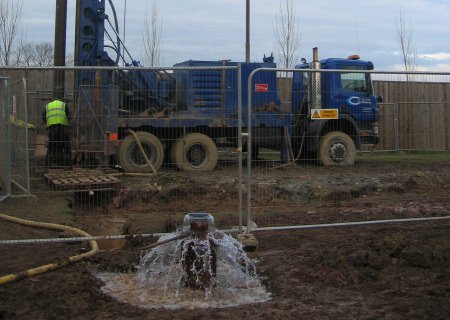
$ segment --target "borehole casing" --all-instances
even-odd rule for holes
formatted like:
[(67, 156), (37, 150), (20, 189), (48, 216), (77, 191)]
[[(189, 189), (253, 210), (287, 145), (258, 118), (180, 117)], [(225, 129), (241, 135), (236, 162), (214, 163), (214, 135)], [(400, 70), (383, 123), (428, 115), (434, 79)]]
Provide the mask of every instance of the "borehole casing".
[(208, 213), (190, 213), (185, 216), (183, 224), (187, 228), (192, 232), (192, 236), (183, 241), (182, 248), (181, 258), (184, 274), (182, 283), (184, 287), (199, 290), (207, 290), (213, 287), (217, 269), (217, 261), (216, 246), (212, 237), (212, 233), (215, 229), (213, 216)]

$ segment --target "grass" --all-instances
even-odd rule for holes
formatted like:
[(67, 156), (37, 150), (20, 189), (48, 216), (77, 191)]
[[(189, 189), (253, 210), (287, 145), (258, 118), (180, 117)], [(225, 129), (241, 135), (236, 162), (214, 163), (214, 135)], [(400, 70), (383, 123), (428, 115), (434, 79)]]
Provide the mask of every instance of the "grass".
[[(450, 161), (450, 150), (444, 150), (442, 151), (377, 151), (370, 153), (358, 153), (357, 156), (356, 161), (361, 162), (371, 162), (375, 161), (386, 162), (409, 161), (420, 161), (435, 162)], [(261, 149), (259, 156), (259, 160), (268, 161), (280, 161), (280, 156), (279, 151), (267, 149)], [(225, 161), (237, 161), (238, 157), (236, 153), (221, 153), (220, 160)], [(245, 151), (243, 154), (243, 160), (246, 161), (247, 157)]]
[(362, 161), (360, 162), (369, 161), (393, 162), (400, 161), (438, 161), (450, 161), (450, 150), (444, 151), (391, 151), (381, 151), (370, 153), (361, 154), (357, 156), (357, 161)]

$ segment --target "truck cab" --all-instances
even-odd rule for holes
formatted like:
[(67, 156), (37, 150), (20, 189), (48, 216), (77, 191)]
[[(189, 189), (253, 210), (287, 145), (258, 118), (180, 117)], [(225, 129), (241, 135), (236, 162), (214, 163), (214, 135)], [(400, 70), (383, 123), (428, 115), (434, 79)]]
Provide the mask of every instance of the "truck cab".
[[(356, 149), (371, 149), (379, 141), (378, 132), (379, 108), (378, 103), (382, 99), (374, 96), (371, 77), (371, 73), (363, 72), (373, 70), (373, 62), (360, 60), (358, 55), (352, 55), (348, 59), (336, 58), (330, 58), (311, 63), (304, 63), (297, 65), (296, 69), (305, 69), (305, 71), (295, 72), (293, 76), (292, 95), (292, 113), (296, 115), (296, 119), (294, 127), (294, 135), (304, 147), (305, 154), (312, 155), (325, 165), (350, 165), (354, 163)], [(310, 111), (320, 109), (331, 109), (336, 110), (337, 118), (333, 119), (315, 119)], [(331, 70), (329, 72), (314, 73), (309, 69)]]

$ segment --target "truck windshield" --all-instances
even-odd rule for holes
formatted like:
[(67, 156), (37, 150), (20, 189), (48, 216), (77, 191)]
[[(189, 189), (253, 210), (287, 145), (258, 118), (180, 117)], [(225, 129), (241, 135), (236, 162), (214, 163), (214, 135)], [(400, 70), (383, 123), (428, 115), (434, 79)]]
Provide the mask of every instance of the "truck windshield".
[(369, 74), (359, 73), (342, 73), (341, 76), (341, 80), (342, 88), (358, 92), (366, 93), (370, 95), (372, 94), (372, 87)]

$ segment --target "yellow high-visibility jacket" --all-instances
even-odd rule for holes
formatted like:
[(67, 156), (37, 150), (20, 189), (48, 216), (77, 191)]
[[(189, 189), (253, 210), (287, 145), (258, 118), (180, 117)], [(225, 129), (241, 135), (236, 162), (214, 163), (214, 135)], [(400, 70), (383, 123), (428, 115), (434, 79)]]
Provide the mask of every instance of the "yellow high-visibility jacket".
[(57, 124), (68, 126), (69, 124), (66, 113), (66, 104), (63, 102), (59, 100), (55, 100), (46, 105), (46, 121), (47, 127)]

